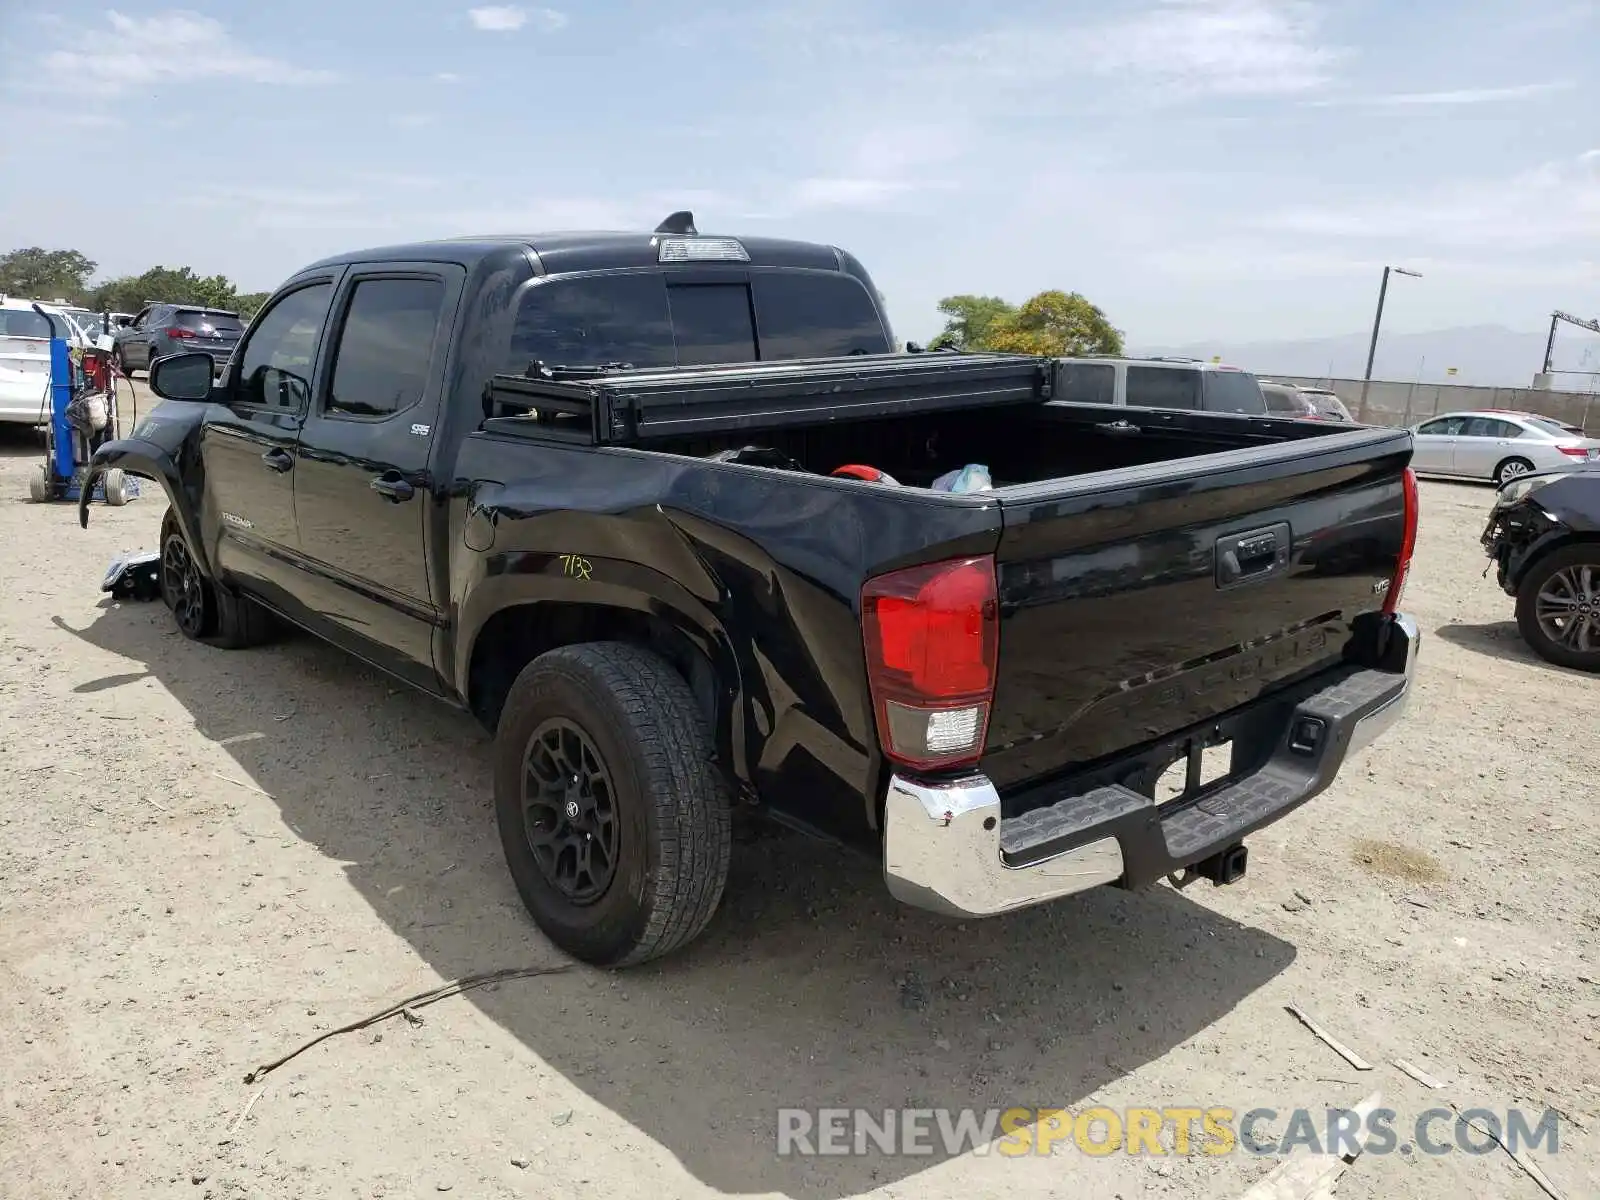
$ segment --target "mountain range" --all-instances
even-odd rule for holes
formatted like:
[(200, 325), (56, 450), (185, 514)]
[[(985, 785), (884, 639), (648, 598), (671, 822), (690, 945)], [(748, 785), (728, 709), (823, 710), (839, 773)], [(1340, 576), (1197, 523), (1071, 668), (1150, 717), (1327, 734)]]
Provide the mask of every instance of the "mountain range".
[[(1548, 332), (1523, 332), (1494, 324), (1412, 333), (1382, 333), (1373, 369), (1373, 379), (1518, 387), (1528, 387), (1542, 366)], [(1222, 339), (1179, 346), (1129, 346), (1129, 353), (1136, 356), (1166, 355), (1221, 360), (1266, 377), (1273, 374), (1360, 379), (1365, 369), (1370, 332), (1297, 340), (1241, 342)], [(1563, 327), (1558, 331), (1554, 366), (1559, 370), (1600, 372), (1600, 337)], [(1600, 391), (1600, 375), (1556, 374), (1553, 384), (1556, 389), (1581, 392)]]

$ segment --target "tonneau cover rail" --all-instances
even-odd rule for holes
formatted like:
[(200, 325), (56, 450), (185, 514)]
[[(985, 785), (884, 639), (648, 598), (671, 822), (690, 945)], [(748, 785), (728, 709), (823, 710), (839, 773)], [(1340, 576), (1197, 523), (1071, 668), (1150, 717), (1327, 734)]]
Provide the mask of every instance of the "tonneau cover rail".
[(832, 421), (880, 418), (904, 412), (1045, 402), (1052, 397), (1054, 360), (1029, 355), (909, 353), (662, 369), (616, 368), (563, 379), (561, 373), (493, 376), (485, 393), (486, 431), (597, 444), (625, 444), (659, 438), (816, 423), (820, 414)]

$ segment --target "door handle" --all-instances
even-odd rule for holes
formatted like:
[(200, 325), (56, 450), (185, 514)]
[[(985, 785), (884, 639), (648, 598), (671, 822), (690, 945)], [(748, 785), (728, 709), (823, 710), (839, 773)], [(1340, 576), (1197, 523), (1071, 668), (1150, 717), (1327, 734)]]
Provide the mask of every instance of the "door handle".
[(288, 452), (280, 448), (275, 448), (261, 455), (263, 462), (269, 469), (279, 473), (287, 472), (293, 465), (293, 458)]
[(1220, 590), (1271, 577), (1288, 566), (1292, 537), (1288, 523), (1279, 523), (1273, 526), (1217, 539), (1214, 550), (1215, 583)]
[(414, 494), (414, 487), (402, 478), (395, 478), (387, 474), (374, 478), (370, 485), (372, 489), (392, 502), (397, 503), (409, 500)]

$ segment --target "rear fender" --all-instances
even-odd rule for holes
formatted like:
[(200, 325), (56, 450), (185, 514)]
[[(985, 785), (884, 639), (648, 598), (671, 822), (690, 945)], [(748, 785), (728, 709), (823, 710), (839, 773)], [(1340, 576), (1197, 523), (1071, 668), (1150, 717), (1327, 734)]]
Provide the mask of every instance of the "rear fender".
[(171, 451), (155, 442), (142, 437), (135, 436), (104, 443), (88, 462), (79, 498), (78, 511), (80, 527), (87, 529), (90, 499), (95, 483), (110, 469), (120, 469), (126, 473), (154, 481), (162, 487), (192, 555), (208, 580), (215, 576), (207, 555), (199, 524), (197, 505), (185, 487), (178, 464)]
[[(480, 662), (479, 639), (504, 614), (514, 613), (536, 623), (542, 614), (563, 613), (563, 628), (601, 630), (647, 618), (707, 668), (713, 739), (719, 757), (738, 781), (751, 781), (745, 738), (746, 696), (742, 685), (739, 662), (726, 632), (709, 612), (675, 580), (652, 574), (646, 587), (625, 586), (599, 580), (581, 582), (518, 572), (517, 555), (491, 556), (496, 570), (468, 592), (459, 605), (459, 637), (455, 647), (455, 679), (458, 695), (472, 707), (474, 666)], [(567, 638), (557, 637), (539, 650), (567, 643)]]

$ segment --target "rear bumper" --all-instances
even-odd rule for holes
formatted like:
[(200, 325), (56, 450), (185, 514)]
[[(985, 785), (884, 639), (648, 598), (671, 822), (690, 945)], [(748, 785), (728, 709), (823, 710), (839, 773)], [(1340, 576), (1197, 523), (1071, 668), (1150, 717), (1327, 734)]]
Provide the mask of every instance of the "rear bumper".
[(980, 773), (950, 782), (926, 783), (893, 776), (885, 800), (884, 866), (888, 889), (898, 901), (964, 918), (996, 914), (1113, 883), (1140, 888), (1212, 858), (1326, 790), (1349, 756), (1376, 740), (1403, 716), (1412, 692), (1421, 635), (1415, 620), (1401, 613), (1379, 627), (1382, 641), (1365, 659), (1289, 706), (1280, 703), (1237, 720), (1271, 718), (1275, 740), (1262, 765), (1181, 806), (1158, 807), (1150, 797), (1116, 782), (1103, 782), (1007, 819), (995, 786)]

